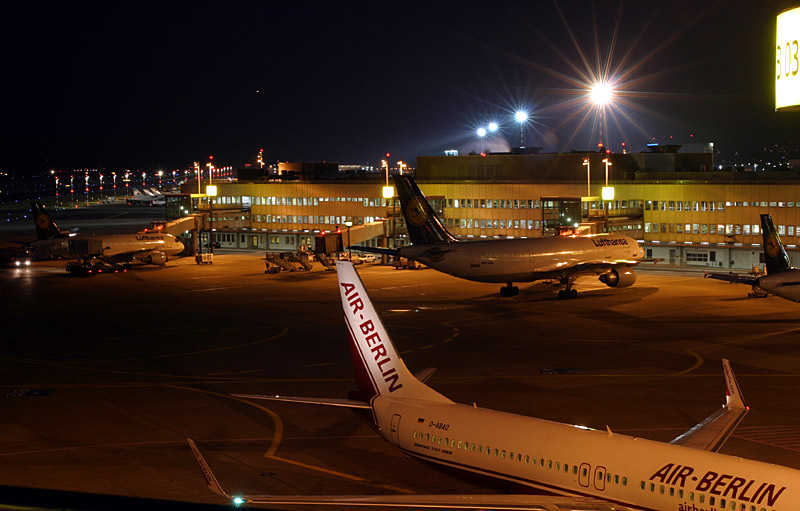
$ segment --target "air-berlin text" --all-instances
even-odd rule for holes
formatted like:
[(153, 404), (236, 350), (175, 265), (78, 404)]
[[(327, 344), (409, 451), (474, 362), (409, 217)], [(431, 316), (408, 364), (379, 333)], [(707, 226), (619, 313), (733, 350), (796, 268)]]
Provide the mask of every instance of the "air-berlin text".
[(650, 482), (656, 480), (666, 485), (677, 486), (683, 488), (687, 487), (687, 480), (690, 488), (694, 484), (694, 490), (751, 503), (760, 504), (764, 503), (770, 507), (774, 506), (780, 496), (787, 487), (767, 482), (761, 482), (751, 479), (712, 471), (708, 471), (702, 476), (692, 475), (696, 472), (693, 467), (672, 463), (668, 463), (649, 478)]
[[(399, 375), (396, 370), (392, 359), (388, 354), (387, 349), (379, 333), (375, 331), (375, 326), (371, 318), (359, 323), (358, 327), (363, 337), (363, 341), (358, 342), (359, 348), (368, 360), (366, 351), (368, 348), (375, 362), (375, 367), (384, 381), (388, 386), (388, 391), (393, 392), (403, 387), (399, 380)], [(352, 309), (352, 315), (359, 320), (363, 320), (364, 303), (356, 289), (355, 284), (341, 283), (347, 300)]]

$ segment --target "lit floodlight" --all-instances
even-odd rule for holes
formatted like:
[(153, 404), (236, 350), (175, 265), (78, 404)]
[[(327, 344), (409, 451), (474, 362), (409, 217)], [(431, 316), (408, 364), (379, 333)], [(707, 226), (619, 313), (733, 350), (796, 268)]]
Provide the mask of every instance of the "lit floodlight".
[(487, 132), (486, 128), (481, 127), (477, 129), (477, 135), (482, 138), (485, 136), (486, 136)]
[(515, 112), (515, 120), (519, 123), (523, 123), (528, 120), (528, 113), (524, 111), (520, 110)]
[(389, 199), (393, 198), (395, 194), (394, 187), (392, 186), (386, 186), (382, 187), (383, 194), (383, 198), (388, 199)]
[(488, 128), (489, 132), (496, 132), (499, 128), (499, 127), (498, 123), (494, 122), (491, 122), (488, 124)]
[(606, 82), (599, 82), (594, 84), (590, 93), (590, 98), (593, 103), (598, 106), (603, 106), (611, 102), (613, 95), (613, 91), (611, 85)]
[(217, 186), (215, 185), (207, 185), (206, 188), (206, 194), (207, 196), (211, 196), (213, 197), (217, 195)]
[(602, 187), (601, 192), (601, 197), (603, 201), (610, 201), (614, 200), (615, 194), (615, 192), (614, 187), (610, 187), (606, 186), (607, 187)]

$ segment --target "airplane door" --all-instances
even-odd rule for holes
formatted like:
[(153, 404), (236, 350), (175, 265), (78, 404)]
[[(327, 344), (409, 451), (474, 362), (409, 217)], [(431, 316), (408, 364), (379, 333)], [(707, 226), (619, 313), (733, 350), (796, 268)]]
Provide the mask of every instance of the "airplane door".
[(481, 255), (478, 250), (474, 247), (469, 247), (470, 267), (473, 268), (480, 268), (481, 264)]
[(605, 487), (606, 475), (606, 471), (605, 467), (597, 466), (594, 471), (594, 488), (600, 491), (604, 491)]
[(582, 463), (579, 468), (579, 476), (578, 481), (581, 486), (585, 487), (589, 487), (590, 483), (591, 471), (591, 466), (587, 463)]
[(399, 414), (394, 414), (391, 421), (390, 432), (391, 430), (391, 440), (394, 444), (398, 445), (400, 444), (399, 439), (399, 424), (401, 417)]

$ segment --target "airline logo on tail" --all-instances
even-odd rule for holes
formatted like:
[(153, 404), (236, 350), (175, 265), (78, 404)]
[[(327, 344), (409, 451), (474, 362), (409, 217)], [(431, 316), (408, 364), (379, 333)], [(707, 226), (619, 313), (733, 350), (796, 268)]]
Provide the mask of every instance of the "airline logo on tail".
[[(376, 376), (375, 369), (386, 385), (389, 393), (395, 392), (404, 386), (400, 381), (400, 376), (395, 367), (396, 362), (389, 353), (386, 346), (380, 336), (380, 332), (376, 331), (376, 326), (368, 316), (365, 320), (365, 304), (358, 292), (355, 284), (342, 282), (341, 285), (345, 298), (350, 306), (352, 317), (347, 318), (348, 324), (351, 328), (351, 334), (363, 356), (367, 356), (367, 350), (375, 360), (364, 360), (374, 381)], [(351, 327), (356, 324), (357, 330)], [(360, 348), (366, 345), (367, 349)]]
[(414, 197), (410, 201), (406, 210), (406, 215), (408, 222), (417, 227), (424, 225), (428, 217), (427, 208), (424, 199), (420, 197)]
[(765, 251), (769, 257), (775, 257), (779, 255), (780, 249), (780, 243), (777, 237), (777, 235), (774, 231), (770, 231), (765, 241)]

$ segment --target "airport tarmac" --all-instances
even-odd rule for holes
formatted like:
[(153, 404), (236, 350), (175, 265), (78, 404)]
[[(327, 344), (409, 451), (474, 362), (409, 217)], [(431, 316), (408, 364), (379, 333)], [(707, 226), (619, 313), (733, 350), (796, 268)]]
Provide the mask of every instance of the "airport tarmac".
[[(261, 253), (217, 252), (213, 265), (196, 265), (190, 257), (171, 261), (163, 268), (140, 266), (129, 272), (84, 278), (67, 276), (61, 261), (41, 262), (30, 268), (0, 270), (3, 338), (0, 396), (0, 484), (212, 503), (221, 501), (208, 490), (184, 438), (194, 438), (223, 485), (233, 492), (293, 494), (382, 493), (478, 493), (491, 491), (440, 473), (406, 457), (383, 440), (349, 411), (288, 403), (250, 402), (229, 396), (236, 392), (344, 398), (352, 387), (351, 366), (335, 273), (320, 270), (266, 275)], [(639, 272), (635, 286), (612, 290), (590, 276), (577, 280), (578, 300), (557, 300), (555, 283), (521, 284), (518, 297), (499, 298), (499, 285), (471, 283), (430, 270), (397, 270), (381, 265), (361, 265), (358, 270), (410, 370), (438, 367), (429, 384), (455, 401), (660, 440), (670, 440), (715, 411), (725, 400), (720, 358), (730, 358), (751, 411), (722, 452), (800, 468), (800, 305), (777, 298), (747, 298), (749, 287), (702, 279), (702, 272), (668, 271), (656, 266)]]

